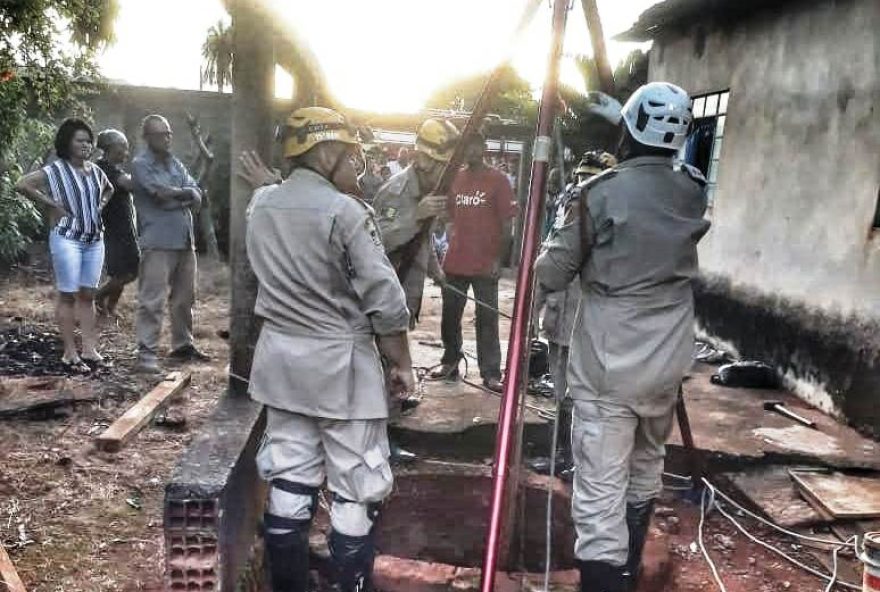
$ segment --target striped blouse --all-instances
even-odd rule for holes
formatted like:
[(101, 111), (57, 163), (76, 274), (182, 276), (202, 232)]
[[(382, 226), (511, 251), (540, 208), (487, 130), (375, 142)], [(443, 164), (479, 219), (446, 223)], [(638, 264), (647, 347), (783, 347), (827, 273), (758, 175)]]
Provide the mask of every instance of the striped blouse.
[(99, 209), (102, 190), (110, 184), (104, 172), (94, 163), (90, 163), (90, 171), (85, 175), (80, 174), (67, 160), (59, 159), (42, 168), (47, 177), (51, 197), (71, 214), (62, 217), (53, 229), (66, 238), (86, 243), (93, 243), (101, 240), (103, 236), (103, 223)]

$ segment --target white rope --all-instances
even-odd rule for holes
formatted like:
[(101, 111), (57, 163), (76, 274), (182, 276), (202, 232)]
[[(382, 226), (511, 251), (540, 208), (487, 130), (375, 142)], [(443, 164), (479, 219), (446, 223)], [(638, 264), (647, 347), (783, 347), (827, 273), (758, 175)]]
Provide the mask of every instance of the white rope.
[[(824, 592), (832, 592), (834, 585), (837, 580), (838, 574), (838, 555), (839, 551), (845, 548), (845, 546), (837, 546), (832, 551), (832, 571), (831, 578), (828, 584), (824, 590)], [(848, 540), (845, 544), (846, 545), (850, 544)], [(853, 540), (856, 538), (853, 537), (849, 540)]]
[(552, 551), (552, 512), (553, 506), (554, 482), (556, 463), (556, 453), (558, 442), (560, 417), (562, 410), (562, 400), (557, 398), (556, 411), (552, 423), (549, 423), (552, 427), (549, 476), (547, 483), (547, 500), (545, 534), (546, 538), (544, 583), (543, 588), (544, 592), (549, 592)]
[[(724, 516), (743, 534), (752, 541), (757, 544), (778, 555), (798, 567), (817, 577), (827, 581), (833, 581), (832, 577), (808, 566), (777, 548), (761, 540), (757, 537), (749, 532), (731, 515), (716, 503), (717, 510)], [(861, 586), (842, 581), (838, 581), (838, 585), (852, 590), (861, 591)]]
[(710, 499), (709, 504), (710, 508), (715, 505), (714, 496), (714, 490), (708, 488), (703, 490), (701, 498), (701, 505), (700, 520), (698, 528), (698, 546), (711, 570), (713, 576), (721, 592), (728, 592), (721, 578), (716, 566), (704, 544), (704, 529), (707, 505), (706, 501), (707, 495)]
[(769, 527), (782, 533), (795, 538), (814, 542), (827, 545), (832, 547), (841, 545), (840, 540), (833, 540), (805, 535), (786, 529), (750, 511), (736, 502), (710, 482), (705, 477), (701, 480), (705, 486), (712, 490), (713, 494), (721, 497), (724, 501), (743, 513)]

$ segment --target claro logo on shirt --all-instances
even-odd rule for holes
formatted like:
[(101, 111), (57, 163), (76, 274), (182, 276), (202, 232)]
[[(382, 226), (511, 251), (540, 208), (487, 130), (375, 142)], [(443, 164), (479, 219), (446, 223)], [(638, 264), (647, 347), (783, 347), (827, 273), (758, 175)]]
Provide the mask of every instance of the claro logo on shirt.
[(457, 194), (455, 199), (456, 201), (456, 206), (469, 207), (483, 207), (487, 202), (486, 197), (486, 192), (477, 190), (472, 194)]

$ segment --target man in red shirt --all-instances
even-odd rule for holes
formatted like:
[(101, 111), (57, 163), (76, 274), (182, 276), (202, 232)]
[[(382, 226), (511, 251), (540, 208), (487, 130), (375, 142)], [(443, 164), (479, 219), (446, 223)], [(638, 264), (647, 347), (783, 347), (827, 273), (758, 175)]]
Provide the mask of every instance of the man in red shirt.
[[(511, 236), (511, 221), (516, 212), (513, 192), (507, 176), (484, 163), (485, 139), (480, 133), (465, 137), (464, 158), (467, 167), (459, 172), (453, 184), (448, 205), (451, 228), (449, 247), (443, 264), (447, 285), (457, 290), (444, 289), (441, 331), (445, 351), (439, 369), (432, 375), (453, 380), (458, 378), (458, 363), (462, 355), (462, 336), (461, 321), (467, 298), (461, 295), (473, 287), (474, 298), (498, 309), (498, 281), (501, 255)], [(479, 304), (476, 308), (476, 327), (478, 364), (484, 385), (499, 393), (502, 389), (500, 364), (501, 360), (498, 329), (498, 314)]]

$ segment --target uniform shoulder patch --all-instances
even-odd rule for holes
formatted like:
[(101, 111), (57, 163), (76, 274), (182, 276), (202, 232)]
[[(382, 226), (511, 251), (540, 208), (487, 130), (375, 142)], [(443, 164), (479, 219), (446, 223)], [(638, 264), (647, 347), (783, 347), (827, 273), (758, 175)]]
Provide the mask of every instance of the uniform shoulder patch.
[(680, 163), (679, 171), (685, 174), (694, 181), (701, 186), (705, 186), (709, 183), (701, 171), (696, 167), (686, 163)]
[(366, 217), (364, 221), (364, 229), (370, 237), (374, 245), (384, 250), (381, 233), (375, 221), (374, 217), (372, 213)]
[(387, 206), (381, 208), (377, 211), (377, 215), (379, 219), (386, 220), (393, 220), (398, 216), (399, 209), (393, 206)]

